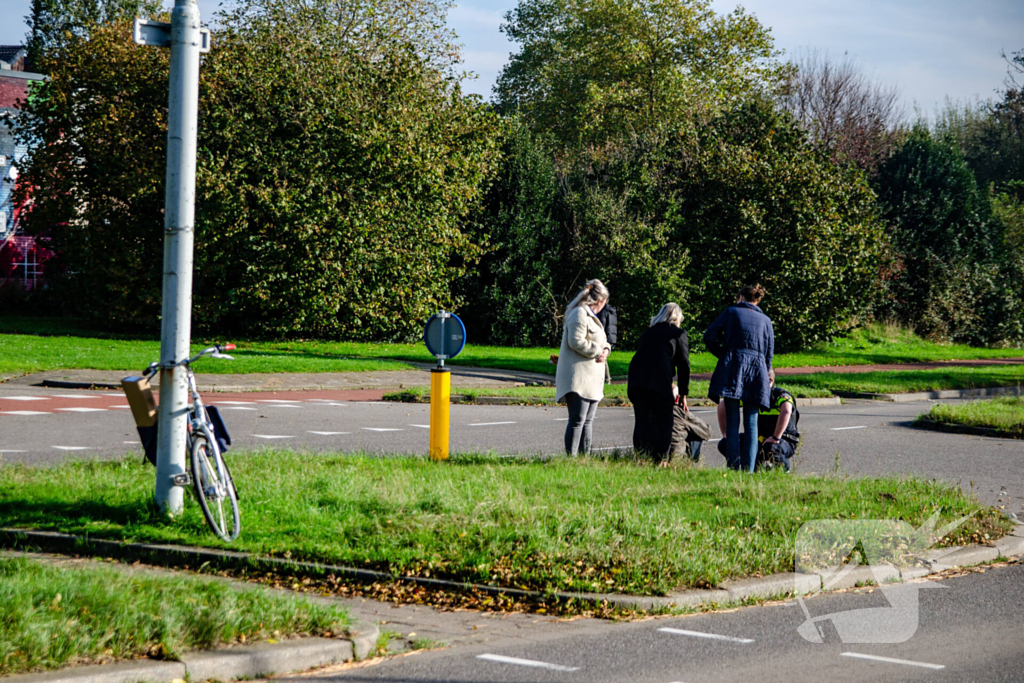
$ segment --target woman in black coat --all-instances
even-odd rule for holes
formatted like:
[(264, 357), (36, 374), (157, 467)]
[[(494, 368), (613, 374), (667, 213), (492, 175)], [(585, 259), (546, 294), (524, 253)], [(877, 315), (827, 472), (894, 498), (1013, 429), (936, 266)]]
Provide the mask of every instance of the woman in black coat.
[(689, 389), (690, 368), (686, 332), (681, 329), (682, 311), (676, 303), (667, 303), (651, 321), (651, 325), (640, 338), (636, 352), (629, 366), (628, 383), (628, 396), (634, 407), (635, 423), (633, 438), (634, 449), (639, 452), (649, 454), (658, 462), (667, 461), (671, 446), (676, 395), (672, 383), (674, 374), (678, 376), (678, 396), (684, 410), (689, 411), (686, 401)]
[[(725, 433), (727, 466), (732, 469), (754, 472), (758, 442), (757, 420), (759, 409), (763, 407), (768, 410), (770, 403), (770, 387), (769, 372), (772, 366), (774, 347), (774, 338), (772, 322), (757, 305), (766, 292), (762, 286), (742, 287), (735, 304), (727, 308), (704, 334), (704, 341), (709, 351), (719, 359), (710, 382), (709, 396), (712, 400), (725, 402), (727, 428)], [(740, 420), (741, 402), (745, 432), (740, 436)]]

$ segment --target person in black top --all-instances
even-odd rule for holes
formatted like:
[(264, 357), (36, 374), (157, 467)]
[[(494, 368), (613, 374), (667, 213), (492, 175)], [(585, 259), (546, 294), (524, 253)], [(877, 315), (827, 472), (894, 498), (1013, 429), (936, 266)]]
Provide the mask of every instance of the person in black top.
[[(676, 303), (667, 303), (651, 321), (651, 325), (640, 338), (636, 352), (629, 366), (628, 381), (628, 397), (634, 407), (635, 421), (633, 440), (635, 450), (652, 456), (656, 462), (667, 464), (672, 441), (675, 403), (678, 401), (684, 411), (689, 411), (686, 400), (689, 390), (690, 369), (687, 336), (682, 327), (682, 311)], [(673, 386), (673, 375), (678, 376), (678, 387)]]

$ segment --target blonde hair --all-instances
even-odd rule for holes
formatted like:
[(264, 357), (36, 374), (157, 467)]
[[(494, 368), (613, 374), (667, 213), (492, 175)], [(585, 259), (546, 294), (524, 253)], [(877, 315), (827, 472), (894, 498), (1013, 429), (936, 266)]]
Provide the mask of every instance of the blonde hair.
[(592, 279), (586, 283), (584, 287), (569, 304), (566, 309), (566, 314), (581, 305), (589, 305), (608, 300), (609, 296), (609, 292), (606, 286), (598, 279)]
[(667, 322), (677, 327), (681, 327), (683, 319), (683, 314), (679, 305), (673, 302), (669, 302), (662, 307), (658, 313), (651, 320), (651, 327), (662, 322)]

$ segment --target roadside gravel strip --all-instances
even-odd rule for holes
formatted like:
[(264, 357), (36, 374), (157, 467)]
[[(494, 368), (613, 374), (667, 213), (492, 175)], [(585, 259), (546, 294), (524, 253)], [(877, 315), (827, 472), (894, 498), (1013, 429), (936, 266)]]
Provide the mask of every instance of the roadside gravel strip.
[[(629, 610), (648, 611), (718, 607), (750, 600), (822, 592), (826, 575), (788, 572), (759, 578), (730, 580), (723, 582), (719, 588), (688, 590), (665, 596), (645, 596), (559, 591), (546, 594), (536, 591), (451, 581), (415, 576), (398, 576), (370, 570), (260, 556), (248, 553), (182, 546), (129, 543), (76, 536), (54, 532), (13, 529), (0, 529), (0, 546), (18, 549), (38, 548), (46, 551), (138, 559), (162, 566), (199, 566), (205, 564), (213, 567), (282, 570), (319, 576), (330, 574), (370, 582), (403, 582), (440, 590), (461, 591), (469, 589), (489, 594), (521, 598), (552, 598), (607, 604)], [(855, 568), (840, 583), (829, 583), (829, 590), (839, 590), (880, 579), (895, 582), (909, 581), (957, 567), (966, 567), (1024, 555), (1024, 524), (1016, 522), (1009, 534), (989, 545), (976, 544), (930, 550), (919, 556), (922, 566), (872, 571), (866, 567)]]

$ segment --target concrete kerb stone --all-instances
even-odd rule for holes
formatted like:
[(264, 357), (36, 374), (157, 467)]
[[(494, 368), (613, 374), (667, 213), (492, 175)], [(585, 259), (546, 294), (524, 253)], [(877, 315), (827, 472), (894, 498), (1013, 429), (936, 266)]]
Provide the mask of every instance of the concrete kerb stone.
[(924, 554), (923, 558), (929, 565), (933, 572), (940, 572), (948, 569), (975, 565), (995, 561), (1000, 555), (999, 550), (995, 547), (972, 544), (957, 548), (947, 548), (934, 550)]
[(845, 398), (875, 400), (890, 402), (910, 402), (943, 399), (972, 398), (1007, 395), (1021, 395), (1024, 391), (1021, 386), (1010, 386), (1008, 387), (995, 387), (952, 390), (942, 390), (926, 392), (892, 393), (869, 393), (836, 391), (837, 396)]
[(184, 679), (186, 675), (186, 665), (181, 662), (159, 661), (142, 659), (111, 664), (74, 667), (48, 672), (18, 675), (4, 678), (5, 683), (168, 683), (177, 679)]
[(237, 678), (266, 676), (271, 674), (295, 672), (353, 660), (353, 644), (347, 640), (320, 638), (304, 638), (297, 640), (273, 644), (264, 643), (252, 646), (205, 652), (193, 652), (185, 654), (181, 658), (190, 681), (218, 680), (232, 680)]
[(998, 551), (1000, 556), (1006, 558), (1015, 556), (1024, 555), (1024, 536), (1008, 535), (994, 542), (993, 546)]
[(821, 586), (821, 578), (816, 574), (806, 574), (790, 572), (758, 578), (723, 581), (722, 587), (728, 594), (730, 602), (739, 602), (751, 598), (768, 598), (790, 594), (801, 595), (820, 590)]
[(823, 591), (832, 590), (839, 590), (853, 588), (859, 585), (881, 585), (901, 580), (901, 571), (892, 565), (883, 564), (870, 566), (864, 565), (855, 567), (840, 578), (834, 579), (834, 575), (838, 568), (818, 573)]

